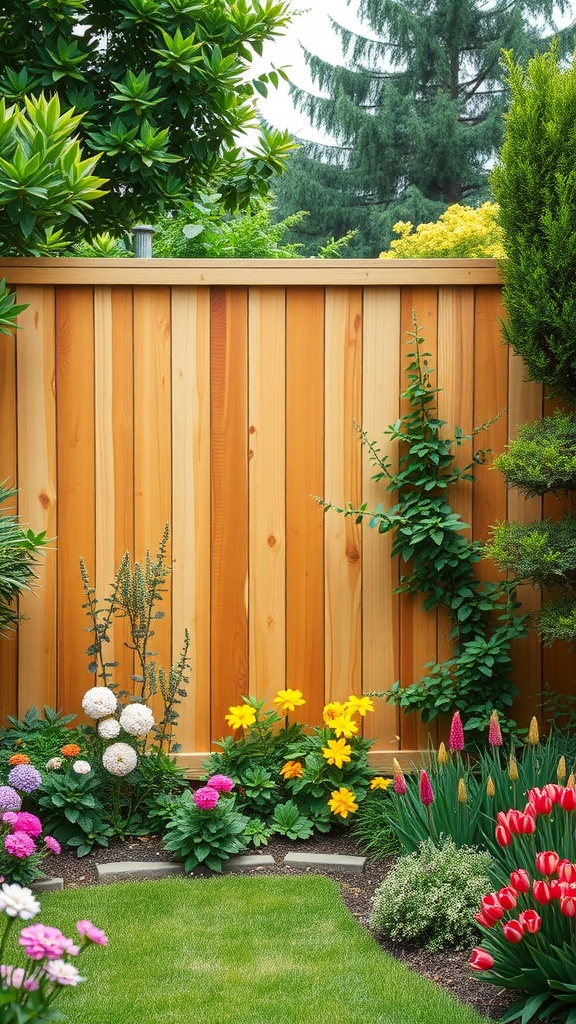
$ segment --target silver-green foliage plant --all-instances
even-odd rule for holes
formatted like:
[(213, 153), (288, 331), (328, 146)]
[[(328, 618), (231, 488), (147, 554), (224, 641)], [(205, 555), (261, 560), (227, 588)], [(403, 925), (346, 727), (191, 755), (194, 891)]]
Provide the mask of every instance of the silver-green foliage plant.
[(438, 951), (446, 947), (463, 948), (470, 944), (475, 934), (473, 915), (477, 910), (488, 880), (487, 868), (490, 858), (488, 854), (472, 848), (457, 848), (450, 836), (437, 846), (430, 840), (423, 842), (417, 852), (399, 857), (374, 896), (370, 924), (372, 928), (396, 941), (417, 941), (431, 951)]

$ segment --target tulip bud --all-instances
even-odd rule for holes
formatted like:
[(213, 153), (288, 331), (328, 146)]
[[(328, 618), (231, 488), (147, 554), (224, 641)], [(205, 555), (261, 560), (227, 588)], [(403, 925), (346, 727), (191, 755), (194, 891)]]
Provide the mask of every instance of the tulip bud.
[(513, 919), (502, 923), (502, 927), (505, 939), (509, 942), (514, 943), (518, 943), (523, 939), (524, 933), (524, 928), (522, 924), (519, 920)]
[(554, 851), (547, 851), (536, 854), (535, 863), (537, 869), (541, 874), (549, 876), (555, 873), (558, 867), (560, 860), (559, 855)]
[(437, 756), (437, 760), (438, 764), (442, 765), (447, 763), (449, 759), (449, 756), (445, 746), (444, 742), (441, 742), (439, 746)]
[(472, 952), (469, 961), (469, 965), (471, 969), (480, 971), (484, 970), (488, 970), (492, 968), (494, 964), (494, 959), (488, 952), (480, 947), (476, 947)]
[(427, 773), (425, 770), (421, 770), (420, 775), (419, 792), (421, 801), (424, 806), (430, 806), (434, 800), (434, 793)]
[(520, 913), (518, 919), (520, 923), (527, 932), (531, 934), (535, 934), (541, 929), (542, 919), (535, 910), (529, 909)]
[(496, 893), (489, 893), (481, 899), (481, 913), (490, 921), (494, 923), (503, 917), (504, 911), (500, 904), (498, 896)]
[(468, 795), (465, 783), (463, 778), (460, 778), (458, 784), (457, 798), (459, 803), (467, 803), (468, 799)]
[(502, 825), (498, 825), (495, 830), (495, 836), (496, 840), (501, 847), (506, 847), (510, 845), (512, 841), (512, 834), (506, 826)]
[(576, 882), (576, 865), (566, 859), (560, 861), (557, 869), (558, 879), (563, 882), (570, 883)]
[(549, 814), (551, 812), (553, 805), (553, 801), (548, 792), (544, 789), (533, 788), (528, 793), (528, 798), (529, 802), (538, 814), (545, 815)]
[(510, 882), (512, 887), (519, 893), (527, 893), (530, 887), (530, 879), (528, 873), (525, 869), (520, 868), (510, 873)]
[(571, 788), (566, 787), (561, 791), (559, 802), (562, 809), (568, 812), (571, 812), (576, 809), (576, 790)]
[(529, 728), (528, 737), (528, 743), (533, 746), (539, 745), (539, 733), (537, 720), (535, 716), (531, 720)]
[(567, 775), (566, 762), (564, 755), (559, 758), (557, 769), (557, 780), (559, 784), (563, 782)]
[(523, 835), (533, 834), (536, 830), (536, 823), (534, 817), (529, 814), (521, 814), (518, 820), (518, 834)]
[(576, 778), (573, 772), (568, 776), (568, 778), (566, 784), (566, 788), (575, 789), (576, 787)]
[(509, 760), (509, 769), (508, 773), (510, 780), (514, 782), (519, 779), (519, 774), (516, 759), (512, 753)]
[(516, 835), (520, 834), (520, 820), (522, 816), (522, 812), (516, 809), (512, 809), (508, 812), (507, 819), (507, 826), (512, 834)]
[(475, 920), (483, 927), (490, 929), (496, 924), (496, 919), (488, 917), (481, 911), (474, 915)]
[(489, 776), (487, 781), (486, 790), (487, 796), (492, 799), (495, 795), (495, 787), (491, 776)]
[(499, 902), (502, 908), (506, 910), (512, 909), (516, 906), (518, 893), (516, 891), (512, 886), (505, 886), (499, 890), (497, 894)]
[(552, 898), (550, 888), (547, 882), (542, 880), (535, 880), (532, 884), (532, 892), (535, 900), (540, 904), (544, 905), (550, 903)]
[(563, 787), (557, 784), (549, 783), (543, 787), (543, 791), (547, 793), (551, 800), (553, 804), (558, 802), (561, 794), (563, 790)]
[(561, 882), (556, 878), (551, 878), (549, 881), (550, 896), (551, 900), (558, 899), (563, 895), (567, 894), (563, 892), (563, 888), (568, 883)]
[(491, 715), (489, 727), (488, 740), (489, 746), (496, 747), (502, 746), (503, 740), (496, 710), (494, 710)]
[(563, 915), (569, 918), (574, 918), (576, 915), (576, 895), (560, 896), (560, 909)]

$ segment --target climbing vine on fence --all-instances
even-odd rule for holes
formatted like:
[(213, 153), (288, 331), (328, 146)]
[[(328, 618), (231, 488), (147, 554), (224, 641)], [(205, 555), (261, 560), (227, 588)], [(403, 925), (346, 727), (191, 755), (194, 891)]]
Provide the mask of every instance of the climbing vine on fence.
[(392, 444), (400, 445), (399, 468), (394, 470), (390, 457), (356, 424), (362, 443), (367, 446), (371, 462), (379, 468), (372, 480), (385, 482), (387, 490), (397, 494), (397, 502), (388, 510), (381, 504), (371, 511), (366, 505), (338, 507), (320, 498), (319, 503), (345, 516), (354, 516), (358, 524), (366, 520), (381, 533), (393, 533), (392, 556), (400, 558), (404, 569), (395, 592), (424, 594), (423, 609), (432, 611), (444, 605), (452, 624), (452, 655), (446, 662), (425, 664), (426, 675), (407, 687), (396, 681), (387, 690), (375, 693), (409, 712), (419, 712), (424, 722), (457, 710), (465, 715), (469, 730), (484, 729), (494, 708), (506, 715), (517, 690), (511, 680), (510, 642), (526, 633), (526, 616), (518, 614), (515, 586), (510, 582), (482, 582), (476, 577), (475, 566), (482, 558), (482, 544), (463, 535), (470, 528), (449, 505), (448, 488), (462, 481), (473, 484), (473, 464), (483, 462), (487, 451), (479, 449), (470, 465), (461, 470), (455, 464), (455, 451), (468, 437), (456, 426), (453, 437), (446, 437), (445, 422), (437, 418), (436, 397), (440, 389), (432, 387), (428, 353), (421, 348), (425, 343), (415, 322), (408, 338), (408, 386), (401, 396), (407, 403), (407, 412), (384, 432)]

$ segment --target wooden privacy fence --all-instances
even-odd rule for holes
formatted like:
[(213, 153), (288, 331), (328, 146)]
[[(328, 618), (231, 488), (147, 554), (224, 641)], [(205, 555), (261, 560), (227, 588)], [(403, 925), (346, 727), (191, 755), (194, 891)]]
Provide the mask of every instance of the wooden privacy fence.
[[(533, 420), (544, 412), (541, 387), (523, 382), (522, 363), (500, 342), (500, 282), (494, 261), (176, 261), (5, 259), (0, 269), (27, 305), (16, 339), (0, 338), (0, 478), (17, 482), (22, 519), (56, 539), (47, 552), (37, 593), (21, 599), (26, 618), (16, 638), (0, 642), (0, 712), (22, 714), (33, 703), (78, 712), (81, 696), (94, 679), (86, 671), (87, 626), (78, 563), (82, 555), (101, 600), (126, 548), (139, 560), (147, 548), (155, 551), (165, 523), (170, 522), (173, 569), (155, 642), (161, 664), (178, 655), (185, 627), (191, 634), (191, 681), (179, 728), (183, 762), (194, 772), (213, 739), (225, 732), (224, 714), (247, 693), (270, 700), (280, 687), (302, 688), (307, 702), (300, 719), (319, 723), (323, 702), (418, 679), (426, 663), (449, 655), (448, 624), (443, 616), (422, 612), (419, 598), (393, 595), (399, 568), (390, 557), (390, 540), (332, 512), (325, 515), (310, 495), (322, 495), (335, 503), (391, 502), (383, 487), (370, 481), (373, 471), (352, 424), (356, 421), (383, 444), (382, 431), (399, 417), (406, 359), (405, 342), (414, 309), (438, 376), (440, 417), (466, 432), (506, 410), (473, 445), (502, 450), (519, 422)], [(451, 500), (477, 538), (486, 539), (490, 525), (507, 516), (524, 519), (557, 512), (552, 498), (526, 500), (506, 490), (500, 474), (478, 465), (475, 485), (459, 484)], [(574, 677), (574, 660), (561, 645), (543, 650), (534, 636), (516, 645), (517, 715), (524, 721), (535, 712), (544, 682), (568, 692)], [(366, 734), (377, 738), (373, 763), (388, 767), (392, 754), (425, 748), (428, 728), (379, 700), (375, 714), (366, 718)], [(115, 677), (124, 687), (133, 668), (119, 624), (108, 656), (121, 662)], [(464, 442), (458, 456), (461, 465), (472, 461), (473, 441)], [(539, 593), (524, 587), (527, 607), (537, 605)], [(494, 579), (495, 568), (482, 562), (480, 573)]]

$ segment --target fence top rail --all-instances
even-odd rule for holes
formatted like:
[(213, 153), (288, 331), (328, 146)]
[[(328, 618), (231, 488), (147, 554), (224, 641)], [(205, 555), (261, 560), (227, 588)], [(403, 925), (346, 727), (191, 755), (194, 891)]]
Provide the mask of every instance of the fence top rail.
[(497, 259), (390, 260), (386, 259), (354, 260), (294, 259), (210, 259), (93, 259), (28, 257), (0, 259), (0, 276), (13, 285), (88, 285), (195, 286), (226, 285), (279, 286), (408, 286), (427, 285), (450, 286), (501, 285)]

